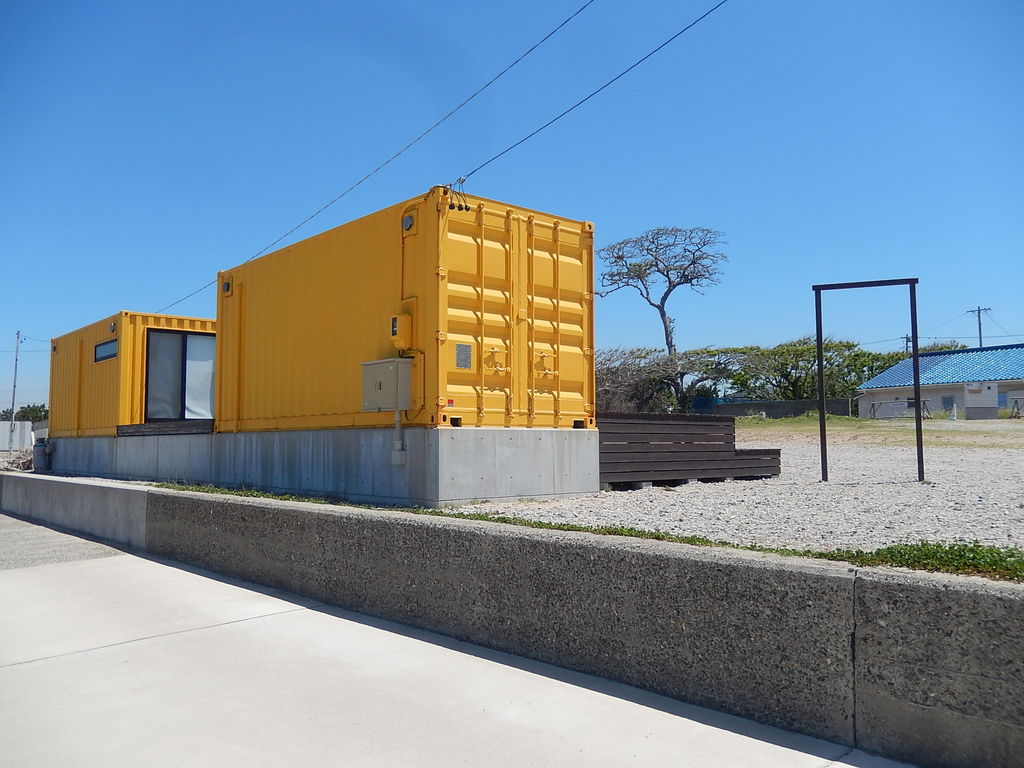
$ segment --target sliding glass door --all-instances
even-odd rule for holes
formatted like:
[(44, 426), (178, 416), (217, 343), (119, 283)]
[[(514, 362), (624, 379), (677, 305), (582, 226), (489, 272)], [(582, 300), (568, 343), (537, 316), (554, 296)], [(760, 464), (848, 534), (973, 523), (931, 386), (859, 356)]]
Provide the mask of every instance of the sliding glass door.
[(215, 335), (209, 334), (149, 329), (147, 335), (146, 422), (153, 421), (213, 418), (213, 387)]

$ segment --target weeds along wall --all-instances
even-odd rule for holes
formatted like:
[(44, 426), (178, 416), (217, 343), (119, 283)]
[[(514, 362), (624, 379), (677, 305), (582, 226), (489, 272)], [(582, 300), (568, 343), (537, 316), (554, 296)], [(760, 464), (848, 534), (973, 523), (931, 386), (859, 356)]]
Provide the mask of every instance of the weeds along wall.
[(215, 331), (215, 320), (122, 311), (114, 315), (52, 340), (51, 344), (49, 437), (116, 436), (118, 426), (145, 423), (147, 331), (153, 329), (209, 334)]
[(594, 428), (593, 311), (593, 225), (473, 196), (454, 196), (446, 187), (433, 187), (426, 194), (323, 233), (219, 274), (217, 316), (216, 430), (222, 432), (392, 426), (392, 412), (363, 412), (362, 363), (397, 357), (412, 358), (412, 407), (402, 414), (406, 425), (448, 427), (453, 426)]

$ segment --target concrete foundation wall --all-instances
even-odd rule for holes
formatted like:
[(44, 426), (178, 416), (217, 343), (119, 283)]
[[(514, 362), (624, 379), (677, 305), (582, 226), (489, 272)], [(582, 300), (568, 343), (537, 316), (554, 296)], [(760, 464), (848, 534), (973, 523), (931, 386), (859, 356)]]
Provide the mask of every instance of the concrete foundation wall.
[[(995, 583), (980, 579), (852, 567), (844, 564), (578, 533), (540, 530), (423, 515), (216, 496), (150, 489), (145, 494), (144, 546), (153, 553), (521, 655), (636, 685), (681, 699), (930, 766), (972, 765), (987, 768), (1017, 766), (1024, 749), (1024, 585)], [(14, 473), (3, 476), (0, 495), (3, 510), (30, 516), (64, 504), (66, 516), (97, 529), (108, 512), (72, 489), (76, 482)]]
[(515, 429), (405, 429), (406, 464), (392, 465), (393, 429), (316, 430), (117, 437), (65, 438), (53, 439), (52, 469), (61, 474), (114, 478), (191, 482), (338, 497), (358, 502), (430, 506), (477, 499), (538, 497), (595, 493), (598, 489), (598, 438), (595, 430)]

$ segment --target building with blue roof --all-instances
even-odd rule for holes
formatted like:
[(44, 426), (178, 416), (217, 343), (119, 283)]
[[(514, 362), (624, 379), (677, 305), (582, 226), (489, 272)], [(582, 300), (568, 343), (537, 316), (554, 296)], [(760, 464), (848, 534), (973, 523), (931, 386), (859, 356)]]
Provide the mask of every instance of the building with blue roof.
[[(968, 418), (997, 418), (999, 408), (1012, 408), (1015, 402), (1024, 409), (1024, 344), (998, 346), (922, 353), (919, 357), (922, 399), (930, 413), (955, 410)], [(889, 418), (913, 415), (913, 376), (912, 359), (908, 357), (858, 387), (859, 412), (862, 418)]]

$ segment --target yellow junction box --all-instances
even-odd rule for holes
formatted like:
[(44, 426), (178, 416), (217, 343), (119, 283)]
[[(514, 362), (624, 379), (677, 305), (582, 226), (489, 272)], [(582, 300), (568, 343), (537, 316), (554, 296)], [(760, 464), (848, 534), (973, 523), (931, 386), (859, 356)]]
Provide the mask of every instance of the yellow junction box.
[(593, 305), (593, 225), (436, 187), (422, 195), (218, 274), (216, 377), (216, 430), (237, 431), (392, 426), (394, 413), (363, 410), (363, 363), (399, 357), (412, 359), (411, 405), (401, 419), (407, 425), (594, 428)]
[[(150, 391), (147, 382), (150, 330), (168, 332), (160, 339), (174, 341), (179, 337), (210, 337), (215, 331), (215, 321), (205, 319), (122, 311), (112, 316), (52, 340), (51, 347), (49, 437), (116, 436), (118, 426), (142, 424), (147, 421), (147, 402)], [(173, 355), (168, 357), (170, 368), (159, 369), (160, 378), (170, 387), (179, 390), (182, 411), (185, 407), (185, 373), (190, 369), (212, 370), (212, 346), (202, 360), (186, 359), (187, 345), (177, 340), (180, 365), (175, 372)], [(167, 408), (167, 418), (150, 420), (173, 420), (171, 412), (177, 405), (170, 396), (158, 404), (156, 395), (167, 389), (154, 386), (154, 400), (149, 405), (149, 413), (163, 415), (158, 406)], [(180, 413), (184, 417), (204, 418)]]

